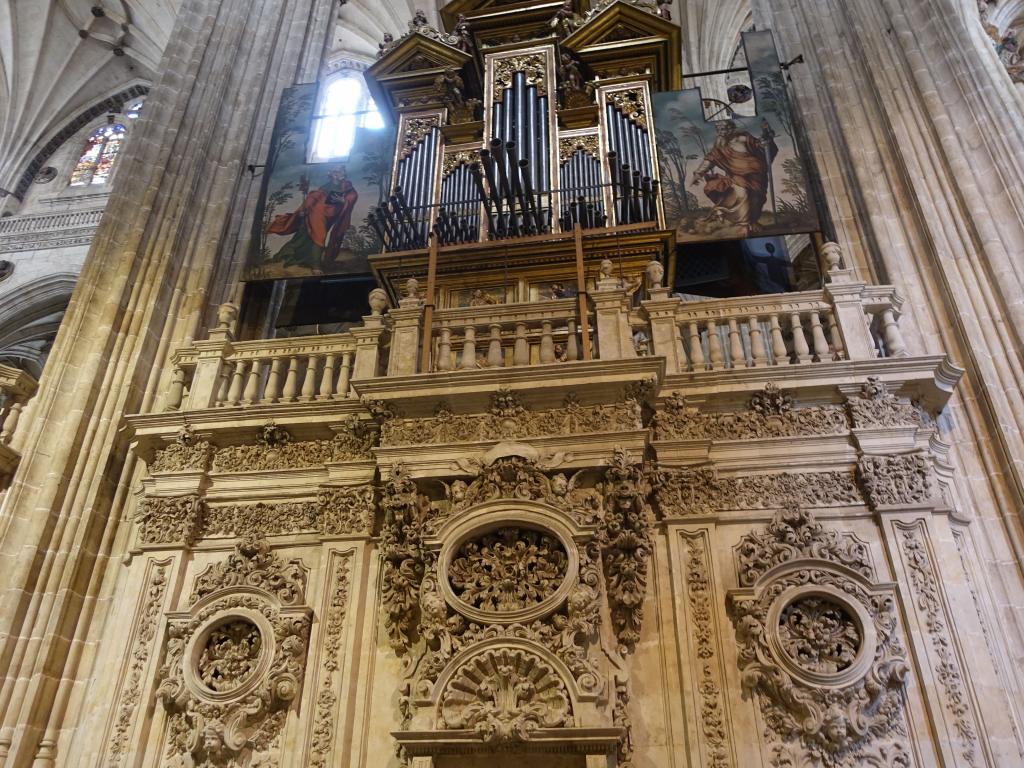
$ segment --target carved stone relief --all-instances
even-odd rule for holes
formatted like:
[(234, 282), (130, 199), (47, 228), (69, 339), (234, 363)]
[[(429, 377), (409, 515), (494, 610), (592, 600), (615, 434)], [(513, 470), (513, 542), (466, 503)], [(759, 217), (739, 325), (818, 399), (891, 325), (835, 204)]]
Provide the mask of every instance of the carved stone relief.
[(909, 670), (899, 634), (893, 595), (888, 587), (876, 585), (866, 548), (851, 535), (825, 530), (807, 511), (791, 508), (781, 511), (765, 532), (747, 534), (737, 546), (737, 570), (742, 588), (730, 591), (727, 602), (736, 631), (743, 689), (758, 696), (775, 766), (906, 766), (911, 764), (901, 690)]
[(139, 541), (143, 544), (182, 544), (190, 546), (202, 538), (213, 536), (267, 536), (312, 532), (326, 536), (347, 535), (369, 535), (373, 527), (376, 510), (376, 495), (372, 485), (356, 486), (321, 486), (316, 501), (285, 502), (226, 505), (209, 505), (200, 497), (193, 495), (174, 497), (148, 497), (142, 501), (136, 518), (139, 525)]
[(942, 691), (944, 704), (952, 718), (960, 743), (961, 754), (967, 764), (973, 766), (978, 764), (978, 742), (977, 729), (959, 658), (948, 627), (948, 619), (930, 553), (923, 521), (909, 524), (896, 523), (900, 549), (907, 567), (912, 591), (937, 663), (934, 667)]
[(655, 439), (660, 440), (737, 440), (741, 439), (841, 434), (847, 431), (849, 426), (845, 409), (838, 405), (822, 405), (794, 409), (792, 398), (770, 382), (764, 390), (752, 396), (745, 411), (706, 413), (688, 405), (678, 392), (666, 397), (663, 408), (654, 416)]
[(596, 432), (617, 432), (643, 429), (640, 407), (636, 400), (625, 398), (619, 403), (583, 406), (574, 395), (568, 395), (560, 408), (531, 411), (523, 405), (518, 395), (507, 389), (500, 389), (491, 395), (491, 405), (487, 413), (479, 414), (454, 414), (446, 402), (439, 403), (433, 417), (413, 419), (390, 419), (381, 425), (381, 445), (396, 446), (453, 443), (483, 440), (510, 440), (551, 435), (572, 435)]
[(854, 427), (860, 428), (869, 427), (893, 427), (919, 424), (921, 420), (920, 412), (912, 405), (901, 401), (887, 390), (886, 384), (877, 377), (868, 377), (858, 397), (847, 397), (846, 402)]
[(209, 467), (210, 459), (214, 449), (211, 443), (207, 440), (199, 440), (196, 436), (192, 427), (186, 424), (179, 431), (175, 441), (166, 447), (155, 452), (153, 461), (149, 466), (149, 472), (206, 471)]
[(777, 508), (793, 503), (808, 506), (825, 506), (863, 503), (853, 472), (787, 473), (733, 477), (720, 477), (713, 470), (684, 468), (661, 468), (654, 475), (654, 496), (660, 518), (669, 518), (711, 514), (728, 509), (766, 509)]
[(185, 766), (235, 766), (255, 763), (257, 754), (263, 763), (273, 765), (287, 711), (301, 690), (307, 650), (311, 611), (300, 604), (304, 600), (306, 573), (299, 560), (283, 561), (273, 554), (264, 540), (246, 537), (226, 560), (213, 565), (196, 578), (188, 611), (168, 614), (167, 641), (156, 694), (169, 713), (166, 752), (167, 764)]
[(933, 492), (932, 473), (927, 457), (922, 454), (907, 454), (905, 455), (877, 456), (865, 455), (858, 461), (858, 475), (866, 497), (873, 507), (896, 505), (914, 505), (925, 504), (932, 500)]
[(332, 439), (304, 441), (293, 441), (287, 431), (270, 422), (261, 429), (255, 444), (233, 446), (216, 449), (213, 459), (213, 470), (219, 472), (237, 472), (261, 470), (276, 470), (320, 466), (330, 463), (367, 459), (371, 457), (370, 448), (376, 444), (377, 432), (354, 416)]

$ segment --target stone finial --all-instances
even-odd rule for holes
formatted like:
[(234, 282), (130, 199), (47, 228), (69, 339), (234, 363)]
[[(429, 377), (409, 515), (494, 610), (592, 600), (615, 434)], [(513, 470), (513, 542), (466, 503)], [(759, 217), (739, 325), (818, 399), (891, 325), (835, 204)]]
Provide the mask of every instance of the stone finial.
[(651, 260), (646, 266), (645, 271), (648, 283), (648, 288), (658, 288), (662, 287), (662, 283), (665, 273), (664, 266), (657, 260)]
[(380, 316), (388, 307), (388, 298), (386, 292), (379, 287), (374, 289), (369, 293), (368, 302), (373, 316)]
[(820, 255), (825, 264), (827, 273), (839, 270), (842, 258), (842, 248), (837, 242), (824, 242), (820, 248)]
[(227, 302), (219, 305), (217, 312), (218, 328), (225, 330), (232, 330), (239, 315), (239, 309), (237, 305), (231, 302)]

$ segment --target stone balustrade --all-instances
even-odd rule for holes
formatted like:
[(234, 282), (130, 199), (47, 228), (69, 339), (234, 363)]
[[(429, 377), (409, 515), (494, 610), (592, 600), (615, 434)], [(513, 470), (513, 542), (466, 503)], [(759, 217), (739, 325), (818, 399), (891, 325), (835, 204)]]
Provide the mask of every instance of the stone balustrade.
[(94, 227), (98, 225), (103, 213), (102, 209), (85, 210), (47, 214), (22, 216), (13, 216), (0, 219), (0, 236), (85, 227)]
[(19, 428), (24, 408), (35, 392), (38, 384), (32, 376), (12, 366), (0, 364), (0, 395), (2, 399), (0, 406), (0, 488), (5, 487), (14, 471), (20, 458), (16, 438), (20, 437)]
[(437, 343), (433, 367), (435, 372), (486, 367), (506, 367), (553, 363), (557, 361), (574, 361), (582, 358), (576, 299), (560, 299), (537, 304), (496, 305), (440, 310), (435, 314)]
[[(458, 375), (463, 371), (583, 362), (581, 326), (576, 299), (439, 309), (432, 315), (430, 344), (432, 360), (424, 371), (421, 355), (426, 310), (414, 291), (388, 312), (385, 298), (379, 290), (371, 298), (372, 313), (345, 333), (327, 336), (236, 342), (232, 331), (238, 312), (229, 304), (221, 308), (221, 323), (207, 339), (179, 349), (174, 356), (174, 373), (166, 400), (167, 408), (188, 410), (349, 399), (358, 395), (359, 380), (426, 374)], [(588, 298), (592, 310), (586, 322), (593, 359), (612, 361), (651, 355), (664, 358), (668, 374), (693, 374), (784, 366), (817, 366), (834, 361), (867, 361), (907, 355), (898, 322), (901, 300), (892, 286), (871, 286), (852, 280), (846, 272), (834, 268), (825, 287), (821, 290), (698, 301), (669, 295), (669, 289), (653, 285), (637, 308), (623, 285), (609, 277), (601, 280)]]

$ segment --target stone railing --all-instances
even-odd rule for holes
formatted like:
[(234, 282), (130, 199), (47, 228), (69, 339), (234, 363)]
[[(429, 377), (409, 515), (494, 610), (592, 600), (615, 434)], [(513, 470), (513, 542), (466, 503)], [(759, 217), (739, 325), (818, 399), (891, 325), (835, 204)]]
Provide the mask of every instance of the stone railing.
[(491, 367), (509, 367), (579, 360), (582, 356), (576, 299), (559, 299), (537, 304), (490, 305), (486, 306), (439, 310), (435, 316), (436, 351), (432, 368), (437, 371)]
[(21, 457), (13, 444), (19, 435), (18, 429), (24, 407), (34, 394), (37, 388), (37, 382), (32, 376), (14, 367), (0, 364), (0, 395), (2, 399), (0, 406), (0, 488), (5, 488)]
[(863, 361), (908, 354), (897, 324), (902, 301), (892, 286), (869, 286), (836, 267), (828, 270), (829, 283), (821, 290), (688, 302), (659, 286), (659, 269), (648, 269), (646, 296), (636, 307), (627, 286), (604, 272), (587, 299), (590, 311), (582, 324), (577, 299), (559, 299), (523, 304), (499, 304), (435, 310), (430, 321), (430, 362), (425, 371), (421, 356), (427, 312), (413, 280), (399, 306), (387, 312), (387, 296), (378, 288), (370, 296), (371, 314), (364, 317), (362, 325), (337, 335), (237, 342), (232, 334), (238, 311), (232, 304), (221, 307), (220, 324), (207, 339), (179, 349), (173, 358), (174, 373), (166, 399), (168, 409), (198, 409), (347, 399), (354, 396), (352, 381), (432, 373), (456, 376), (467, 370), (575, 363), (585, 359), (582, 327), (587, 327), (591, 358), (611, 361), (650, 355), (664, 357), (668, 374), (696, 374), (744, 368), (820, 365), (832, 361)]
[(86, 227), (94, 227), (98, 225), (103, 213), (103, 209), (95, 209), (37, 215), (15, 216), (0, 219), (0, 236)]

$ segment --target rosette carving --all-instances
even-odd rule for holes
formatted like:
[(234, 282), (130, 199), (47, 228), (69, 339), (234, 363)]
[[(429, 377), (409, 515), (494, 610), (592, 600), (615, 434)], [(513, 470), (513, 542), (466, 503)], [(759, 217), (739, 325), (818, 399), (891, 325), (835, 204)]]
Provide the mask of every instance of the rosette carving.
[(515, 611), (537, 605), (554, 594), (567, 575), (568, 559), (564, 546), (556, 537), (539, 531), (509, 526), (464, 542), (457, 551), (448, 569), (448, 578), (457, 596), (469, 605), (484, 611), (493, 612)]

